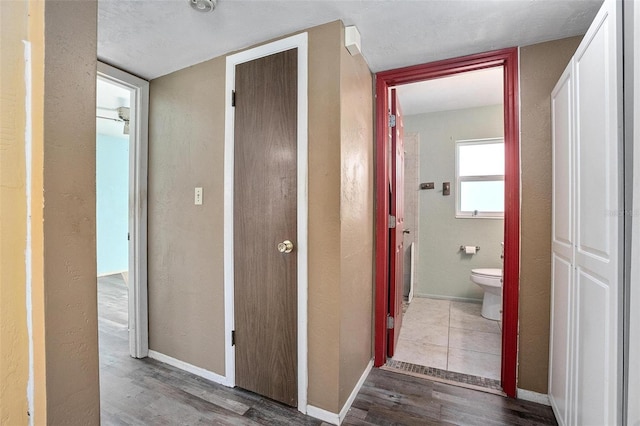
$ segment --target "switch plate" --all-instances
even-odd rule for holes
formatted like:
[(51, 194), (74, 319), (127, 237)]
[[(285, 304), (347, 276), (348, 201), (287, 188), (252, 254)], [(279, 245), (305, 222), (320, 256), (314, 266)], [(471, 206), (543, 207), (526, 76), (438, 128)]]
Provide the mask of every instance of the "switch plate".
[(195, 189), (194, 204), (197, 205), (202, 205), (203, 203), (203, 191), (202, 187), (196, 187)]
[(420, 184), (420, 188), (421, 190), (425, 190), (434, 189), (435, 187), (434, 182), (428, 182), (426, 183), (422, 183)]
[(443, 191), (443, 196), (449, 196), (450, 194), (450, 182), (443, 182), (443, 188), (442, 193)]

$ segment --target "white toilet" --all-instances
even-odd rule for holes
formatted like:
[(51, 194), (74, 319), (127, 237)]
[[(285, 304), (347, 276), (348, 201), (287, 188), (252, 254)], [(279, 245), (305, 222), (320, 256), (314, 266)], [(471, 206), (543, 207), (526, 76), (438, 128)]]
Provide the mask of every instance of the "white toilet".
[(502, 270), (497, 268), (484, 268), (480, 269), (472, 269), (471, 273), (470, 280), (481, 287), (484, 291), (484, 295), (481, 314), (484, 318), (492, 320), (500, 320), (502, 307)]

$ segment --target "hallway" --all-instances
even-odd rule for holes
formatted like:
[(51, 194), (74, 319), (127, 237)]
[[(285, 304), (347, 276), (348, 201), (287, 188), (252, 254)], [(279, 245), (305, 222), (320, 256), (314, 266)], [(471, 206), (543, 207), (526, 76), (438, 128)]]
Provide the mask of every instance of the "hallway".
[[(239, 388), (227, 388), (149, 358), (141, 360), (130, 358), (128, 351), (127, 326), (127, 302), (126, 285), (119, 275), (98, 278), (100, 358), (101, 420), (103, 425), (195, 425), (199, 424), (232, 425), (328, 425), (322, 421), (303, 415), (294, 408), (288, 407)], [(524, 401), (512, 400), (499, 396), (378, 369), (373, 369), (344, 420), (343, 425), (411, 425), (442, 424), (477, 425), (556, 425), (550, 407)]]

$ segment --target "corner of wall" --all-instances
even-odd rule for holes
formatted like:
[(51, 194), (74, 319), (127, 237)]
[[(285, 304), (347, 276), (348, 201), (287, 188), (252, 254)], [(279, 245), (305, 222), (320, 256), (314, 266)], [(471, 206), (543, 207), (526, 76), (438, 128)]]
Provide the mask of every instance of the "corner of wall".
[(340, 21), (330, 23), (309, 29), (309, 123), (308, 155), (309, 161), (308, 191), (309, 195), (308, 309), (308, 404), (333, 413), (338, 413), (340, 408), (338, 395), (340, 351), (339, 343), (340, 331), (340, 172), (340, 59), (338, 47), (340, 42)]
[(546, 394), (547, 390), (550, 314), (551, 258), (551, 108), (550, 94), (555, 84), (583, 37), (579, 36), (522, 47), (520, 53), (521, 157), (521, 179), (522, 183), (521, 206), (521, 258), (519, 320), (518, 387), (525, 390)]
[(340, 28), (340, 208), (340, 364), (339, 403), (340, 410), (348, 402), (373, 357), (371, 333), (366, 331), (373, 329), (372, 314), (373, 310), (374, 206), (373, 176), (375, 167), (373, 151), (373, 88), (372, 74), (362, 55), (351, 55), (344, 46), (344, 27), (341, 23)]
[(43, 185), (44, 191), (43, 234), (44, 302), (47, 421), (53, 424), (98, 424), (100, 417), (96, 270), (95, 233), (95, 123), (97, 51), (97, 0), (79, 2), (53, 1), (46, 3), (44, 10), (44, 86), (46, 95), (44, 101), (43, 135), (47, 142), (43, 147)]

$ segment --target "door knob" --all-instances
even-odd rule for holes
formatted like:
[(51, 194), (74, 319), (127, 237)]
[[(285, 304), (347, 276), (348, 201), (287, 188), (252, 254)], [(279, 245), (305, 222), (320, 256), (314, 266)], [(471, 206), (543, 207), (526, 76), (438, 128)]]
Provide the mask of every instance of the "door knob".
[(294, 247), (293, 243), (289, 240), (286, 240), (280, 243), (279, 243), (277, 247), (279, 252), (282, 253), (291, 253)]

